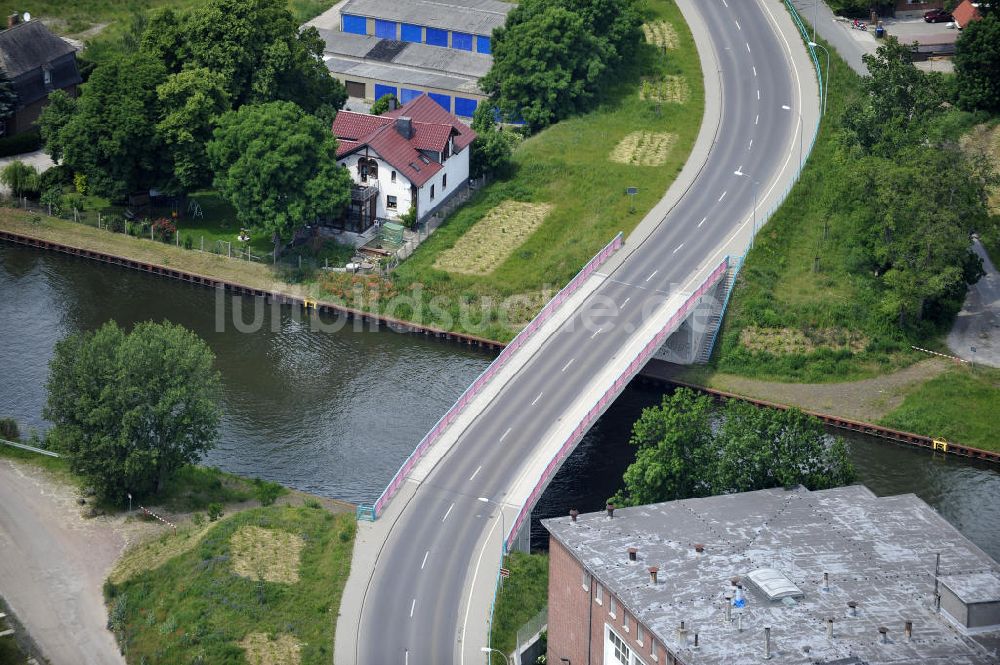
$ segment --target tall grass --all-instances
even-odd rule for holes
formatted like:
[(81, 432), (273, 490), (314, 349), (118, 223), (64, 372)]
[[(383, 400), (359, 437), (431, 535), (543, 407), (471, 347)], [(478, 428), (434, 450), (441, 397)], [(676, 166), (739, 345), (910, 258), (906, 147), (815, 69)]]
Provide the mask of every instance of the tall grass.
[(528, 554), (520, 552), (513, 552), (505, 559), (505, 566), (511, 573), (498, 593), (492, 619), (491, 647), (508, 654), (515, 648), (518, 629), (537, 615), (547, 604), (549, 556), (545, 554)]

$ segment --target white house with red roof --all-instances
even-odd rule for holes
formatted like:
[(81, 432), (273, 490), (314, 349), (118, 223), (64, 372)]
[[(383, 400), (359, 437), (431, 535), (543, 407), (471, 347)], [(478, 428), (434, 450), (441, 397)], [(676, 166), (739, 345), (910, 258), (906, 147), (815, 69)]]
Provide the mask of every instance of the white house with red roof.
[(339, 111), (331, 128), (339, 143), (337, 153), (338, 162), (349, 170), (356, 185), (352, 200), (353, 231), (365, 231), (377, 218), (392, 221), (407, 213), (415, 205), (417, 220), (423, 220), (452, 196), (466, 186), (469, 176), (469, 147), (476, 136), (475, 132), (425, 94), (381, 116), (344, 111)]

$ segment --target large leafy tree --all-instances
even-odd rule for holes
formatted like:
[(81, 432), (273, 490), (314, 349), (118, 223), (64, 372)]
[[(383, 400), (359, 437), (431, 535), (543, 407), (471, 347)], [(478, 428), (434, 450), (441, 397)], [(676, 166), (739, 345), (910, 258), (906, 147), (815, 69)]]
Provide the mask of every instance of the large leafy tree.
[(173, 163), (172, 181), (165, 187), (169, 191), (187, 191), (210, 184), (212, 175), (204, 145), (212, 138), (216, 120), (229, 109), (229, 101), (224, 78), (221, 74), (202, 68), (193, 68), (170, 75), (165, 82), (157, 86), (157, 96), (160, 107), (161, 117), (156, 127), (158, 135), (164, 143)]
[(995, 13), (991, 13), (979, 21), (974, 21), (964, 29), (956, 45), (956, 53), (954, 59), (959, 105), (969, 110), (984, 110), (993, 113), (1000, 112), (1000, 17)]
[(62, 130), (71, 120), (77, 109), (77, 99), (68, 95), (64, 90), (55, 90), (48, 95), (48, 103), (43, 109), (37, 122), (43, 142), (45, 152), (58, 162), (62, 159), (64, 146)]
[(103, 498), (120, 501), (126, 492), (141, 494), (160, 491), (172, 472), (184, 464), (196, 462), (216, 441), (219, 421), (220, 374), (214, 367), (214, 356), (203, 340), (181, 326), (149, 322), (139, 324), (128, 334), (111, 321), (95, 331), (72, 335), (57, 344), (51, 364), (45, 417), (55, 424), (49, 435), (53, 446), (68, 455), (71, 468), (89, 481)]
[[(123, 198), (127, 193), (160, 184), (168, 177), (171, 167), (160, 136), (157, 132), (160, 110), (157, 87), (166, 81), (167, 73), (162, 63), (148, 54), (139, 52), (114, 58), (100, 65), (84, 85), (75, 111), (61, 128), (55, 129), (66, 117), (61, 114), (43, 120), (43, 128), (50, 141), (54, 131), (58, 136), (50, 153), (61, 154), (65, 163), (76, 172), (86, 174), (90, 189), (95, 193), (117, 199)], [(50, 128), (45, 126), (54, 119)]]
[(635, 505), (687, 498), (801, 484), (811, 489), (823, 489), (851, 483), (855, 476), (842, 440), (829, 440), (818, 420), (793, 409), (786, 411), (760, 409), (738, 401), (731, 401), (718, 411), (711, 398), (684, 388), (663, 398), (661, 406), (646, 409), (633, 427), (631, 443), (639, 447), (635, 460), (624, 473), (624, 487), (611, 501), (621, 505)]
[(336, 161), (336, 141), (323, 121), (307, 114), (292, 102), (272, 102), (259, 105), (246, 105), (221, 117), (213, 139), (207, 146), (208, 157), (215, 175), (214, 184), (233, 205), (241, 222), (249, 227), (271, 233), (277, 253), (281, 240), (289, 240), (297, 228), (314, 221), (319, 215), (337, 215), (349, 202), (351, 177)]
[(477, 136), (471, 147), (470, 160), (470, 172), (473, 177), (479, 177), (486, 173), (502, 174), (509, 170), (511, 163), (511, 155), (519, 140), (518, 135), (498, 125), (495, 120), (492, 105), (485, 103), (480, 103), (474, 113), (471, 127), (476, 132)]

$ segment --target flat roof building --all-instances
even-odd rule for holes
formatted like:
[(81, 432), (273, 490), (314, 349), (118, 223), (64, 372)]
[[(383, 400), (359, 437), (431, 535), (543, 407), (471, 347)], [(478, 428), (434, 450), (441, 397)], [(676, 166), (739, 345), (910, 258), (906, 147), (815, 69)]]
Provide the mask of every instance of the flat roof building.
[(447, 111), (463, 117), (471, 117), (478, 103), (485, 98), (478, 85), (479, 79), (488, 72), (492, 64), (492, 31), (503, 24), (512, 4), (495, 0), (450, 0), (446, 3), (427, 0), (349, 0), (340, 8), (340, 30), (319, 30), (325, 42), (324, 59), (331, 74), (344, 83), (350, 97), (372, 100), (392, 93), (404, 104), (426, 93)]
[(678, 501), (542, 521), (550, 533), (548, 662), (599, 665), (722, 665), (763, 661), (799, 665), (851, 665), (901, 663), (980, 665), (1000, 663), (1000, 566), (914, 494), (880, 498), (861, 485), (822, 491), (776, 489)]

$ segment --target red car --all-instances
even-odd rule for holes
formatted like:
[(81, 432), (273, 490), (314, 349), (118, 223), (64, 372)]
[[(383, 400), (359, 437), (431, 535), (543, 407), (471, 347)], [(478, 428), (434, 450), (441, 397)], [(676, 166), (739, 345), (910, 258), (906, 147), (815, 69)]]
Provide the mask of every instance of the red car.
[(947, 22), (951, 22), (954, 20), (952, 14), (942, 9), (934, 9), (924, 13), (923, 17), (926, 22), (930, 23)]

